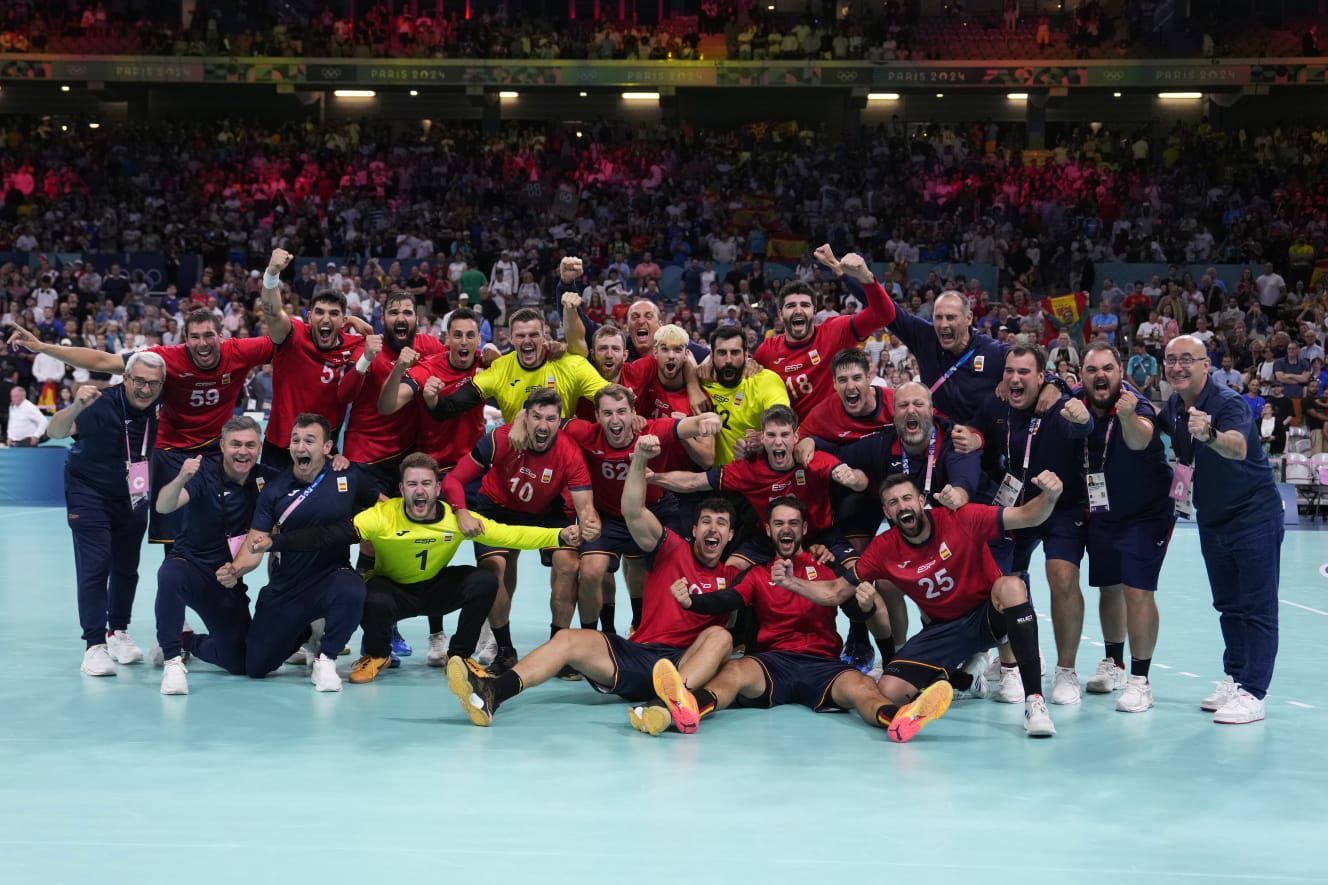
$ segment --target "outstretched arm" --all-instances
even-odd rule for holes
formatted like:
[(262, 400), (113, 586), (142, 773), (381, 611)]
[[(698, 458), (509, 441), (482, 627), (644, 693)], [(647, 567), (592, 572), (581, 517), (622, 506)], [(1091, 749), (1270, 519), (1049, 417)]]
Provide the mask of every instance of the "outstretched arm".
[(279, 248), (273, 250), (263, 277), (263, 287), (260, 300), (262, 314), (268, 330), (268, 335), (274, 345), (280, 345), (287, 339), (292, 329), (292, 323), (282, 304), (280, 274), (289, 264), (293, 257), (291, 253)]
[(70, 366), (92, 372), (111, 374), (121, 374), (124, 370), (124, 359), (119, 355), (84, 347), (66, 346), (43, 342), (26, 329), (17, 328), (8, 340), (9, 346), (52, 356)]
[(771, 578), (778, 585), (819, 605), (838, 606), (855, 595), (855, 587), (842, 577), (832, 581), (809, 581), (794, 577), (794, 568), (789, 560), (776, 560), (771, 566)]
[(1031, 480), (1044, 492), (1021, 506), (1005, 508), (1001, 514), (1004, 529), (1008, 531), (1041, 525), (1050, 517), (1063, 491), (1063, 486), (1058, 476), (1053, 471), (1043, 471)]
[(639, 548), (644, 551), (652, 551), (658, 546), (664, 530), (657, 517), (646, 508), (647, 489), (646, 476), (646, 465), (649, 460), (660, 453), (661, 447), (657, 437), (646, 435), (639, 438), (632, 455), (621, 501), (621, 507), (624, 519), (633, 538)]

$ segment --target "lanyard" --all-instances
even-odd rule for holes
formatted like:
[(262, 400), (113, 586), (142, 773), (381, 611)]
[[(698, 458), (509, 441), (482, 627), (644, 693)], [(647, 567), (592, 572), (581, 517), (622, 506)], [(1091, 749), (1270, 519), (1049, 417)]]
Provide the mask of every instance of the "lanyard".
[[(1021, 478), (1026, 478), (1031, 458), (1031, 452), (1034, 440), (1040, 429), (1041, 420), (1035, 415), (1029, 422), (1022, 467)], [(1011, 422), (1007, 422), (1007, 436), (1006, 457), (1009, 459), (1011, 439)]]
[[(126, 454), (126, 462), (133, 463), (132, 450), (129, 434), (131, 420), (127, 414), (127, 405), (122, 401), (121, 406), (122, 417), (124, 421), (124, 434)], [(151, 417), (147, 415), (141, 442), (140, 461), (146, 460)]]
[[(1116, 415), (1114, 409), (1106, 430), (1101, 464), (1098, 471), (1105, 471), (1105, 465), (1107, 458), (1111, 437), (1116, 421)], [(1089, 448), (1085, 440), (1083, 452), (1084, 452), (1084, 464), (1085, 474), (1093, 472), (1090, 467)]]
[(936, 381), (930, 386), (930, 392), (933, 394), (941, 387), (963, 366), (975, 355), (977, 348), (977, 344), (973, 344), (966, 353), (961, 356), (957, 362), (953, 365)]
[[(930, 495), (934, 468), (937, 442), (937, 429), (933, 426), (928, 445), (924, 487), (924, 496)], [(900, 441), (900, 454), (903, 474), (911, 475), (908, 454), (901, 437)]]
[(315, 480), (301, 492), (299, 496), (287, 507), (278, 520), (276, 524), (276, 529), (280, 529), (284, 523), (296, 509), (318, 486), (330, 471), (326, 466)]

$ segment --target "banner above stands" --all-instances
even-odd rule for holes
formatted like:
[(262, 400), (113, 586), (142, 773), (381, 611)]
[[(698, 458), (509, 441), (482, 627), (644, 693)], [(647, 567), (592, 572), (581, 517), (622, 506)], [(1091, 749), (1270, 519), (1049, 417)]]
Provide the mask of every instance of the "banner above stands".
[(463, 59), (417, 60), (273, 59), (267, 58), (8, 55), (0, 60), (0, 81), (75, 81), (180, 84), (194, 83), (281, 84), (322, 87), (461, 86), (750, 87), (795, 87), (930, 88), (938, 86), (986, 88), (1231, 88), (1276, 85), (1323, 85), (1328, 83), (1328, 63), (1317, 59), (1146, 60), (1133, 63), (1094, 60), (971, 62), (907, 62), (685, 61), (483, 60)]

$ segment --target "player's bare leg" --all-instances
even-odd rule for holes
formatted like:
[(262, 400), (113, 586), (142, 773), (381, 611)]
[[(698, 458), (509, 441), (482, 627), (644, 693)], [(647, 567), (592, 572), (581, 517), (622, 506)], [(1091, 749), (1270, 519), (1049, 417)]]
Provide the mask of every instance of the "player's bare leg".
[[(500, 672), (514, 665), (518, 657), (510, 635), (510, 613), (517, 569), (517, 557), (514, 551), (513, 555), (493, 554), (485, 556), (478, 561), (478, 566), (494, 575), (498, 583), (498, 591), (488, 619), (488, 628), (493, 638), (492, 660), (487, 663), (493, 672)], [(486, 660), (487, 656), (479, 657), (487, 641), (482, 639), (477, 654), (478, 660)]]
[(1104, 658), (1099, 662), (1093, 675), (1087, 680), (1086, 688), (1089, 693), (1109, 693), (1124, 687), (1126, 679), (1124, 656), (1127, 633), (1127, 616), (1124, 584), (1099, 588), (1099, 616), (1105, 650)]
[(838, 708), (855, 710), (862, 719), (870, 725), (885, 728), (891, 740), (897, 742), (907, 742), (926, 724), (941, 717), (948, 709), (953, 697), (953, 690), (948, 682), (939, 679), (919, 694), (916, 687), (897, 677), (883, 677), (881, 681), (892, 680), (889, 686), (902, 700), (896, 700), (882, 693), (876, 682), (857, 672), (846, 672), (835, 680), (831, 688), (831, 699)]
[[(606, 574), (601, 586), (601, 600), (599, 614), (599, 624), (600, 630), (606, 633), (617, 633), (615, 619), (616, 611), (616, 582), (613, 574)], [(584, 609), (582, 615), (583, 620), (585, 616)]]
[(713, 711), (711, 707), (703, 711), (692, 689), (704, 685), (711, 680), (728, 659), (733, 647), (731, 635), (726, 628), (713, 626), (705, 629), (681, 657), (676, 667), (667, 658), (657, 661), (652, 675), (656, 698), (644, 704), (635, 705), (629, 709), (629, 722), (636, 730), (652, 735), (660, 735), (671, 726), (681, 733), (696, 732), (701, 716)]
[(633, 613), (631, 626), (634, 631), (640, 625), (646, 573), (644, 559), (623, 557), (622, 569), (627, 587)]

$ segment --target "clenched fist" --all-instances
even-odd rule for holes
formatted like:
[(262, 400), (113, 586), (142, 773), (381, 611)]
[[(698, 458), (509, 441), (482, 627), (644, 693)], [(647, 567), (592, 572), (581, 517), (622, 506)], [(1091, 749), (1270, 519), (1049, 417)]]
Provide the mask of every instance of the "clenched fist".
[(293, 254), (283, 249), (277, 248), (272, 251), (267, 269), (267, 273), (273, 276), (278, 276), (290, 263), (293, 259)]
[(1087, 407), (1081, 400), (1074, 398), (1070, 398), (1061, 410), (1061, 415), (1068, 421), (1073, 424), (1082, 425), (1088, 423), (1089, 419), (1089, 412)]
[(560, 278), (564, 284), (572, 284), (583, 276), (583, 264), (580, 258), (573, 256), (569, 256), (562, 259), (559, 266), (559, 274)]

